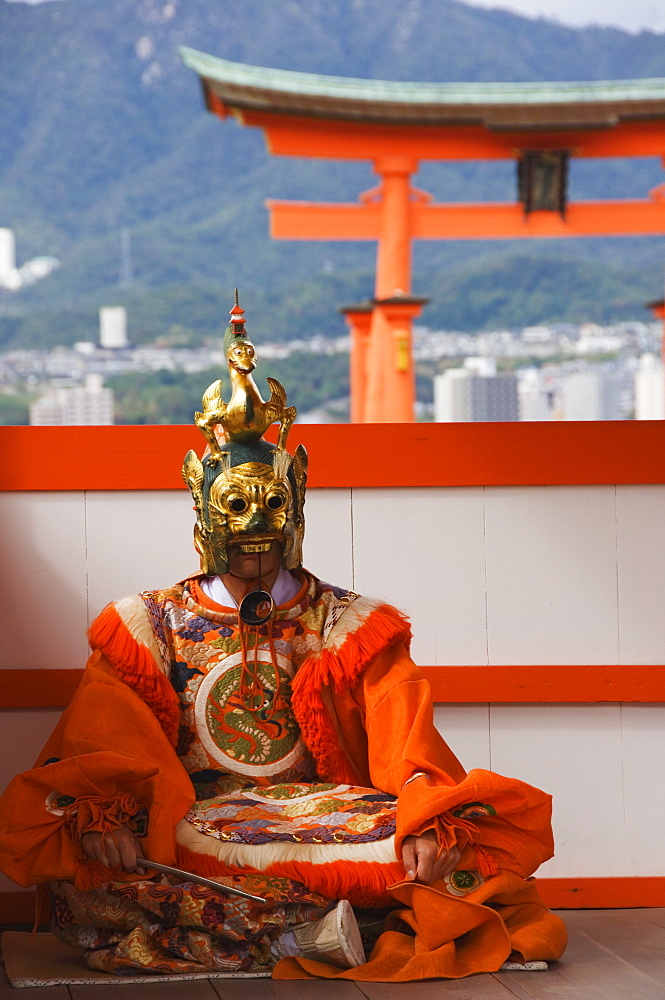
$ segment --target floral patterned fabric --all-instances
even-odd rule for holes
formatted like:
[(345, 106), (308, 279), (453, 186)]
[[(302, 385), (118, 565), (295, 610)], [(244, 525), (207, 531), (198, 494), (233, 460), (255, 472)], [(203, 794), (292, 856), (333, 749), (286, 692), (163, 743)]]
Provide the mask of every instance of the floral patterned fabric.
[(391, 837), (395, 831), (395, 798), (373, 789), (331, 784), (295, 784), (291, 783), (248, 789), (213, 798), (196, 804), (185, 818), (200, 833), (234, 843), (249, 844), (263, 844), (277, 841), (312, 844), (365, 843)]
[(70, 882), (51, 882), (51, 923), (54, 931), (63, 941), (86, 948), (85, 964), (96, 970), (127, 974), (204, 972), (208, 970), (247, 973), (268, 973), (274, 962), (270, 948), (275, 937), (297, 924), (317, 919), (326, 912), (328, 901), (290, 880), (252, 874), (235, 880), (219, 879), (267, 899), (265, 904), (222, 894), (190, 882), (172, 882), (165, 877), (123, 884), (117, 883), (86, 892), (75, 890)]

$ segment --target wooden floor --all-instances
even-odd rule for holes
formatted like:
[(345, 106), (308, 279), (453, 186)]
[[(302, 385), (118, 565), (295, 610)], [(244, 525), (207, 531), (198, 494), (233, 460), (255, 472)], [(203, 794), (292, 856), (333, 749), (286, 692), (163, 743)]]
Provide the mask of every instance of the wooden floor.
[(207, 980), (140, 985), (79, 985), (13, 989), (4, 978), (0, 984), (0, 1000), (96, 1000), (449, 1000), (615, 1000), (665, 1000), (665, 909), (636, 909), (632, 910), (565, 911), (561, 913), (570, 933), (570, 946), (561, 962), (553, 964), (547, 972), (518, 972), (483, 975), (458, 981), (443, 980), (403, 984), (361, 984), (325, 981)]

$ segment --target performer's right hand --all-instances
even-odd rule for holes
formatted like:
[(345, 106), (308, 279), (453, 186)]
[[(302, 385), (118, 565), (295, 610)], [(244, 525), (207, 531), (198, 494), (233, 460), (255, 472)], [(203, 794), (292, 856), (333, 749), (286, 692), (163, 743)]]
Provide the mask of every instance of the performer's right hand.
[(410, 835), (404, 838), (402, 849), (402, 857), (406, 878), (410, 880), (415, 880), (428, 884), (446, 876), (455, 869), (461, 858), (461, 853), (457, 847), (453, 846), (447, 851), (441, 851), (435, 830), (431, 829), (418, 836)]
[(94, 832), (84, 833), (81, 838), (81, 844), (86, 856), (109, 868), (119, 869), (141, 875), (146, 873), (144, 867), (137, 865), (136, 857), (142, 853), (141, 846), (128, 826), (124, 825), (115, 830), (104, 833)]

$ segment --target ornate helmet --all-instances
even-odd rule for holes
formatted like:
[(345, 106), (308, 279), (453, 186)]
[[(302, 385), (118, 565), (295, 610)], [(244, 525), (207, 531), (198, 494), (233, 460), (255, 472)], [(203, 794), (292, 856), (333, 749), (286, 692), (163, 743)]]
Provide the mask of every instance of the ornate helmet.
[[(220, 379), (214, 382), (202, 396), (202, 412), (195, 413), (195, 421), (209, 445), (201, 460), (192, 449), (185, 458), (181, 474), (193, 497), (197, 516), (193, 540), (201, 559), (201, 570), (207, 575), (228, 573), (228, 548), (231, 543), (239, 544), (244, 552), (267, 552), (274, 540), (282, 546), (282, 565), (289, 570), (301, 568), (307, 462), (306, 450), (299, 444), (292, 457), (285, 449), (287, 435), (296, 415), (295, 407), (286, 405), (286, 394), (281, 384), (273, 378), (267, 378), (271, 393), (269, 401), (263, 400), (252, 377), (256, 365), (254, 348), (246, 333), (244, 311), (239, 305), (237, 289), (224, 340), (232, 391), (229, 403), (223, 402)], [(263, 439), (263, 435), (274, 422), (280, 423), (277, 447)]]

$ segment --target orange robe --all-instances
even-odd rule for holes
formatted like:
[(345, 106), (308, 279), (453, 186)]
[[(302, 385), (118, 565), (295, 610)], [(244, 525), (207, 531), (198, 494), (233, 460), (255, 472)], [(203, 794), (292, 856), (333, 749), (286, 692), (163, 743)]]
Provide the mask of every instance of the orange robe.
[[(519, 959), (558, 959), (566, 946), (564, 924), (544, 907), (529, 876), (553, 853), (549, 796), (527, 784), (480, 769), (466, 774), (433, 725), (431, 689), (407, 654), (408, 625), (394, 608), (360, 599), (336, 617), (325, 641), (298, 669), (293, 682), (292, 708), (321, 780), (373, 787), (397, 797), (396, 857), (405, 836), (435, 827), (443, 847), (457, 843), (463, 851), (459, 867), (469, 884), (449, 876), (428, 886), (406, 881), (398, 861), (379, 877), (368, 862), (321, 865), (293, 862), (273, 865), (267, 872), (300, 880), (311, 890), (336, 899), (358, 884), (361, 904), (372, 902), (372, 885), (377, 884), (377, 902), (384, 902), (386, 881), (395, 908), (367, 964), (345, 972), (307, 959), (284, 959), (272, 971), (276, 978), (318, 977), (400, 981), (495, 971), (511, 954)], [(194, 801), (192, 785), (174, 749), (180, 706), (176, 694), (147, 644), (124, 623), (111, 605), (91, 628), (91, 642), (96, 646), (77, 694), (50, 738), (34, 769), (16, 777), (0, 801), (0, 869), (22, 886), (63, 878), (90, 885), (91, 868), (72, 838), (66, 810), (44, 807), (54, 789), (90, 806), (83, 813), (90, 829), (96, 829), (96, 814), (116, 808), (126, 794), (150, 812), (147, 832), (142, 842), (145, 857), (207, 875), (228, 875), (238, 871), (177, 844), (175, 829)]]

